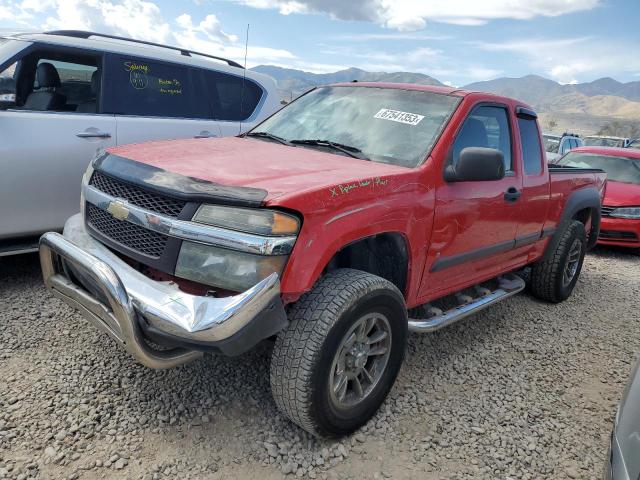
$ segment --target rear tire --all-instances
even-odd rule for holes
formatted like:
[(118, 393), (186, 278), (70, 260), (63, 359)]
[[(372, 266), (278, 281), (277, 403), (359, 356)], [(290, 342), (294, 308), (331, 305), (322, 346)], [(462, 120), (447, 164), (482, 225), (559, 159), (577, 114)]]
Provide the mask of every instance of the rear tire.
[(572, 293), (581, 271), (587, 247), (587, 241), (584, 226), (581, 222), (572, 220), (562, 233), (560, 238), (556, 245), (550, 244), (548, 248), (554, 248), (554, 252), (546, 252), (544, 257), (533, 265), (530, 278), (530, 289), (533, 295), (541, 299), (554, 303), (558, 303), (567, 299)]
[(291, 323), (277, 338), (272, 354), (270, 376), (273, 397), (279, 409), (296, 424), (316, 436), (333, 437), (349, 434), (367, 422), (380, 407), (394, 383), (404, 358), (408, 327), (406, 308), (402, 294), (395, 286), (383, 278), (361, 271), (349, 269), (339, 269), (325, 276), (292, 307), (289, 316)]

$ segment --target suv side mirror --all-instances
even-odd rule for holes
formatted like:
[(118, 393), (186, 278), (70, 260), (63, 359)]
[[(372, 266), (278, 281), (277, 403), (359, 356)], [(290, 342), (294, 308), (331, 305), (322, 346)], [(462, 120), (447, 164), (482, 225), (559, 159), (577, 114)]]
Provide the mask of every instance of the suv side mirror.
[(497, 149), (478, 147), (467, 147), (462, 150), (458, 161), (456, 165), (450, 164), (445, 170), (444, 180), (448, 182), (485, 181), (499, 180), (505, 177), (504, 160), (504, 155)]

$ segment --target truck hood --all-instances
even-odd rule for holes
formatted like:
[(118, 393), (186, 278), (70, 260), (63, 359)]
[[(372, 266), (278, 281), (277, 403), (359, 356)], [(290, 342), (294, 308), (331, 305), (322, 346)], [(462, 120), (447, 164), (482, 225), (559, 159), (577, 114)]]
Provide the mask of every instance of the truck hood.
[[(200, 183), (207, 182), (229, 190), (245, 189), (252, 192), (264, 192), (261, 201), (267, 203), (279, 197), (330, 187), (369, 178), (375, 179), (389, 175), (407, 173), (408, 169), (401, 167), (362, 160), (309, 148), (281, 145), (274, 142), (248, 138), (231, 137), (218, 139), (197, 139), (162, 141), (128, 145), (107, 149), (108, 153), (152, 167), (159, 172), (167, 172), (196, 180)], [(176, 189), (181, 187), (180, 183), (173, 182)]]
[(609, 206), (640, 206), (640, 185), (629, 183), (617, 182), (609, 180), (607, 183), (605, 196), (603, 204)]

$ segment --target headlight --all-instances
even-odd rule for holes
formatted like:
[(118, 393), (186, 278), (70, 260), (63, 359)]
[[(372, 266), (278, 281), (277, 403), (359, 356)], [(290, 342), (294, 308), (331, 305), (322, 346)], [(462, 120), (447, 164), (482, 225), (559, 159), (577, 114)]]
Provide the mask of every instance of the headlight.
[(213, 205), (202, 205), (198, 210), (193, 218), (194, 222), (207, 224), (238, 231), (261, 235), (274, 236), (294, 235), (298, 233), (300, 227), (299, 220), (295, 216), (272, 210), (255, 208), (245, 208), (229, 207)]
[(620, 208), (615, 208), (610, 214), (611, 217), (630, 219), (640, 219), (640, 207), (624, 207)]
[(175, 276), (191, 280), (203, 284), (239, 292), (244, 291), (253, 286), (274, 272), (281, 274), (288, 259), (287, 255), (266, 256), (231, 250), (204, 244), (183, 241), (176, 265)]

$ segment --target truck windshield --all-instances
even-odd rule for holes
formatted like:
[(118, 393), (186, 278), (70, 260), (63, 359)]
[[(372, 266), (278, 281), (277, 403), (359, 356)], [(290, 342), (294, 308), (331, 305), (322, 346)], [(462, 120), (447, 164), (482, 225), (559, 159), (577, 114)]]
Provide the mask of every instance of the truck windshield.
[(304, 148), (330, 148), (332, 152), (343, 153), (336, 146), (369, 160), (407, 167), (415, 167), (425, 159), (445, 125), (460, 102), (460, 97), (430, 92), (387, 88), (338, 86), (318, 88), (303, 96), (258, 126), (249, 134), (260, 138), (277, 137), (283, 143), (287, 142)]
[(545, 146), (545, 151), (551, 153), (559, 153), (560, 138), (552, 136), (547, 135), (543, 135), (544, 142)]
[(635, 159), (626, 157), (578, 152), (570, 152), (561, 159), (557, 164), (565, 166), (584, 168), (595, 168), (604, 170), (607, 174), (608, 180), (618, 182), (640, 184), (640, 159)]

